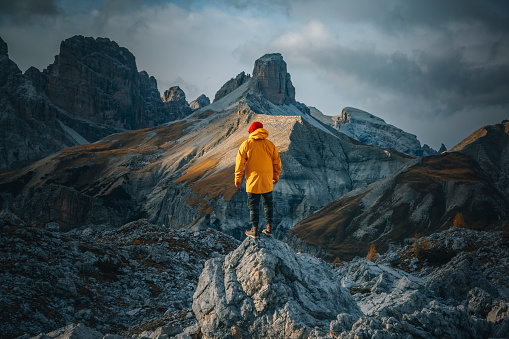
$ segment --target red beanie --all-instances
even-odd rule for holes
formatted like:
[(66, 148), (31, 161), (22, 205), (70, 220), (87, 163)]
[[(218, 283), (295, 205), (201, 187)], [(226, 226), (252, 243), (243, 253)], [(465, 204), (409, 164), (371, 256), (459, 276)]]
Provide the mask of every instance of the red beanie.
[(253, 122), (249, 128), (249, 133), (253, 133), (256, 130), (260, 128), (263, 128), (263, 124), (260, 122), (257, 121)]

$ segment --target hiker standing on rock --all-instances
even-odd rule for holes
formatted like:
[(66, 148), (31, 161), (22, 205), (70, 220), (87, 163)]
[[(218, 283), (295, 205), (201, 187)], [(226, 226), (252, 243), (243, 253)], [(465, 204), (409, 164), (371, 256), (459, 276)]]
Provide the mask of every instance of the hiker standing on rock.
[(258, 238), (259, 209), (260, 196), (262, 199), (267, 225), (263, 231), (267, 236), (272, 236), (273, 214), (273, 202), (272, 193), (274, 184), (277, 184), (281, 170), (281, 162), (279, 153), (273, 142), (267, 139), (269, 132), (263, 128), (263, 123), (256, 121), (251, 124), (249, 131), (250, 134), (249, 139), (243, 142), (240, 147), (236, 158), (235, 179), (235, 186), (240, 189), (244, 169), (245, 167), (246, 185), (246, 190), (248, 197), (248, 205), (250, 212), (250, 220), (252, 224), (252, 228), (246, 232), (246, 235), (254, 238)]

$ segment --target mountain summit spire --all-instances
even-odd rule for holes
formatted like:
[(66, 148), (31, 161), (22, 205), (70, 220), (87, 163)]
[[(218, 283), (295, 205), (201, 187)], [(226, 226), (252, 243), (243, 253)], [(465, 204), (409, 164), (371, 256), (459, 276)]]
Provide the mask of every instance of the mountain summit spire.
[(274, 53), (270, 54), (267, 54), (256, 60), (253, 71), (253, 79), (250, 85), (250, 88), (261, 93), (270, 101), (275, 104), (295, 104), (295, 89), (291, 81), (290, 75), (287, 71), (287, 65), (280, 53)]

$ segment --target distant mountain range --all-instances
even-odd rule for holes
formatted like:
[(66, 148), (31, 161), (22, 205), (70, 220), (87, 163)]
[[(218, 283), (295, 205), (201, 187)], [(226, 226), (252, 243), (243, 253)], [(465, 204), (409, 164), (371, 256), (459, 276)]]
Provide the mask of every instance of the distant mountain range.
[(424, 143), (423, 147), (415, 135), (406, 132), (392, 125), (388, 124), (382, 119), (367, 112), (355, 108), (349, 107), (344, 108), (339, 116), (326, 116), (314, 107), (310, 107), (310, 111), (311, 115), (325, 124), (332, 126), (336, 129), (354, 139), (366, 144), (394, 150), (413, 156), (419, 157), (433, 155), (443, 152), (447, 150), (443, 144), (438, 152), (434, 150)]

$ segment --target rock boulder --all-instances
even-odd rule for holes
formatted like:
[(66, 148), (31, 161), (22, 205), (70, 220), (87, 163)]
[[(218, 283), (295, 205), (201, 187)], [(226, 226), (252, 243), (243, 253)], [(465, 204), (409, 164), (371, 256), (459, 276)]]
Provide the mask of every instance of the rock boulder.
[(248, 238), (233, 252), (223, 259), (215, 258), (207, 261), (199, 280), (198, 286), (193, 298), (193, 309), (204, 336), (226, 338), (238, 335), (242, 337), (257, 338), (277, 337), (282, 338), (307, 338), (311, 332), (326, 335), (329, 331), (331, 321), (336, 320), (338, 313), (349, 313), (353, 319), (358, 319), (362, 313), (348, 291), (342, 287), (337, 276), (325, 262), (306, 254), (296, 254), (283, 242), (263, 236), (256, 240)]

